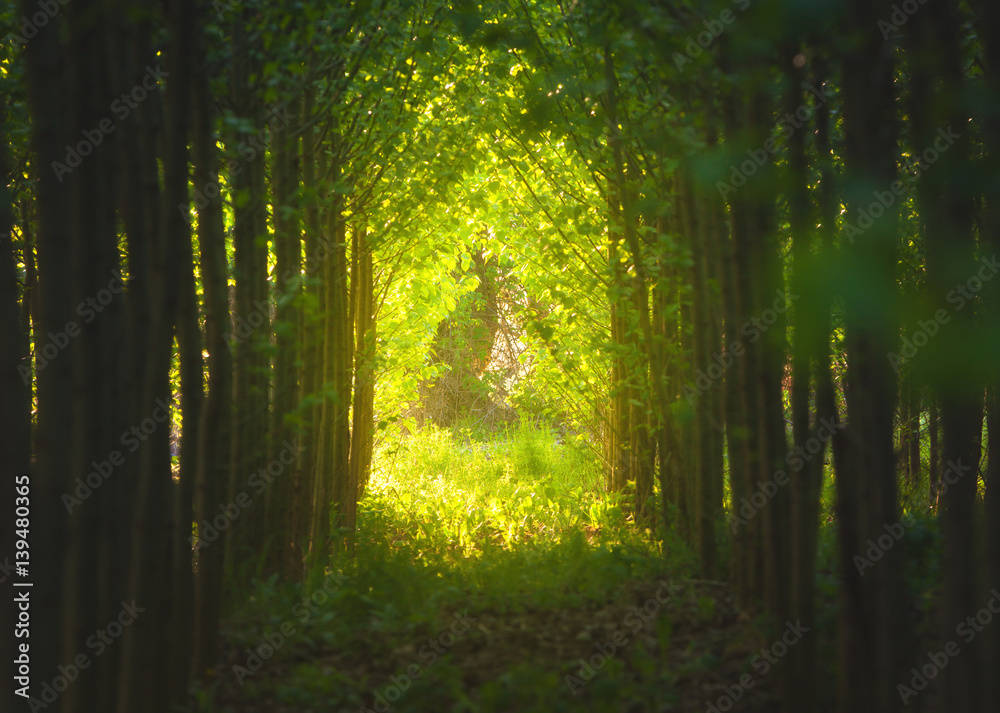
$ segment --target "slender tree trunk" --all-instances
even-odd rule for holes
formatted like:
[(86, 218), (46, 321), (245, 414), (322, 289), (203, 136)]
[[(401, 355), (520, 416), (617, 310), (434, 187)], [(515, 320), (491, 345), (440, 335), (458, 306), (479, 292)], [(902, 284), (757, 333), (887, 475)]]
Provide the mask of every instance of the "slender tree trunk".
[[(712, 319), (713, 307), (709, 289), (710, 267), (710, 253), (715, 242), (712, 232), (715, 228), (706, 210), (707, 198), (686, 169), (677, 179), (682, 190), (679, 196), (683, 228), (692, 254), (692, 332), (694, 381), (698, 393), (693, 397), (694, 417), (694, 467), (690, 472), (693, 537), (699, 556), (702, 577), (712, 578), (716, 576), (717, 558), (715, 528), (721, 508), (721, 469), (715, 470), (719, 464), (714, 456), (715, 426), (712, 421), (717, 395), (725, 388), (721, 379), (713, 379), (713, 365), (711, 347), (718, 339), (713, 337), (714, 325)], [(721, 370), (721, 365), (715, 363), (715, 369)]]
[[(821, 493), (826, 443), (839, 438), (839, 422), (834, 397), (834, 386), (830, 369), (830, 307), (833, 297), (828, 274), (839, 204), (833, 183), (829, 137), (830, 109), (826, 100), (812, 101), (816, 127), (816, 169), (821, 177), (818, 204), (822, 245), (814, 248), (806, 145), (807, 127), (792, 132), (787, 139), (788, 164), (786, 189), (789, 199), (793, 267), (791, 291), (796, 298), (794, 338), (792, 361), (792, 426), (795, 454), (787, 457), (786, 466), (791, 479), (791, 616), (811, 630), (816, 626), (814, 580)], [(816, 637), (806, 637), (798, 646), (799, 654), (792, 660), (789, 675), (790, 710), (809, 711), (816, 709)], [(789, 87), (786, 92), (785, 116), (795, 115), (801, 106), (808, 104), (804, 73), (793, 66), (788, 72)], [(826, 62), (818, 54), (814, 60), (814, 84), (821, 88), (826, 81)], [(795, 57), (800, 49), (796, 42), (786, 49), (786, 56)], [(810, 402), (815, 402), (815, 417), (810, 418)]]
[[(791, 543), (791, 506), (789, 490), (781, 485), (789, 467), (782, 385), (786, 360), (786, 316), (788, 307), (793, 301), (785, 292), (777, 232), (776, 203), (772, 185), (766, 174), (750, 190), (754, 192), (749, 246), (756, 290), (755, 301), (756, 309), (750, 321), (759, 334), (755, 344), (756, 331), (748, 330), (748, 351), (757, 351), (756, 385), (758, 390), (757, 434), (761, 455), (753, 489), (761, 490), (759, 483), (772, 483), (774, 494), (760, 513), (764, 542), (764, 604), (777, 627), (790, 618), (791, 594), (788, 583), (792, 574)], [(751, 95), (749, 109), (751, 132), (757, 146), (766, 140), (771, 111), (769, 95), (761, 89)], [(787, 702), (790, 677), (787, 660), (777, 665), (777, 681), (783, 697)]]
[[(151, 91), (123, 125), (120, 139), (126, 164), (122, 211), (128, 240), (130, 277), (138, 287), (131, 304), (134, 330), (140, 341), (133, 341), (133, 369), (137, 397), (131, 410), (134, 424), (146, 424), (153, 414), (161, 414), (161, 422), (137, 449), (135, 489), (132, 497), (133, 517), (129, 546), (127, 599), (140, 601), (154, 611), (171, 611), (171, 517), (172, 485), (169, 447), (171, 426), (168, 407), (172, 400), (169, 379), (172, 360), (173, 330), (176, 322), (179, 243), (179, 213), (172, 212), (165, 227), (159, 162), (163, 160), (177, 196), (186, 172), (186, 136), (168, 136), (180, 150), (161, 157), (158, 146), (163, 132), (163, 109), (159, 91)], [(167, 710), (170, 676), (156, 675), (157, 663), (151, 642), (169, 638), (163, 618), (145, 616), (124, 631), (120, 651), (122, 669), (118, 681), (118, 710), (133, 711), (141, 697), (150, 696), (152, 711)], [(125, 82), (128, 87), (141, 86), (148, 75), (147, 65), (153, 56), (151, 19), (144, 18), (128, 25)]]
[[(678, 357), (670, 363), (670, 381), (673, 388), (671, 403), (683, 392), (688, 399), (688, 408), (682, 409), (676, 420), (675, 442), (676, 446), (671, 456), (673, 468), (669, 471), (671, 488), (671, 498), (676, 509), (675, 528), (678, 535), (690, 543), (695, 535), (696, 522), (691, 485), (697, 462), (698, 453), (694, 447), (693, 406), (687, 384), (692, 381), (690, 356), (693, 352), (692, 335), (690, 327), (692, 323), (690, 295), (684, 288), (691, 283), (688, 269), (682, 267), (680, 263), (689, 262), (690, 250), (683, 242), (678, 251), (678, 259), (665, 303), (678, 306), (672, 323), (673, 331), (670, 338), (677, 345)], [(687, 207), (683, 184), (679, 176), (674, 175), (672, 186), (675, 198), (675, 209), (669, 217), (669, 234), (676, 236), (685, 235), (685, 211)]]
[(627, 449), (628, 425), (628, 388), (625, 382), (626, 368), (624, 354), (625, 346), (624, 285), (625, 277), (619, 240), (615, 233), (616, 226), (609, 231), (608, 246), (608, 260), (611, 277), (610, 306), (612, 364), (609, 385), (610, 399), (608, 424), (606, 469), (607, 473), (606, 484), (609, 491), (622, 491), (628, 479), (628, 453)]
[(173, 509), (171, 534), (171, 666), (167, 680), (172, 692), (186, 692), (190, 673), (190, 653), (192, 646), (193, 601), (194, 589), (190, 540), (198, 456), (201, 414), (204, 400), (204, 376), (198, 298), (194, 272), (194, 260), (188, 191), (188, 151), (192, 106), (192, 57), (195, 34), (195, 4), (190, 0), (173, 0), (168, 7), (170, 34), (170, 83), (167, 97), (163, 215), (168, 233), (167, 245), (176, 245), (178, 254), (178, 304), (177, 339), (180, 362), (183, 425), (180, 458), (179, 481), (173, 485)]
[[(366, 226), (357, 226), (354, 231), (354, 246), (356, 271), (352, 278), (352, 285), (356, 294), (354, 323), (355, 329), (355, 386), (352, 417), (350, 470), (351, 474), (351, 487), (355, 490), (357, 499), (362, 498), (369, 474), (373, 450), (374, 434), (374, 366), (376, 329), (374, 294), (373, 247)], [(357, 513), (352, 513), (353, 520)]]
[[(33, 229), (34, 214), (33, 203), (22, 199), (19, 212), (21, 219), (20, 225), (23, 262), (25, 269), (25, 283), (23, 287), (22, 308), (22, 323), (26, 333), (32, 343), (41, 321), (39, 312), (38, 285), (35, 252), (35, 241)], [(33, 356), (29, 353), (26, 365), (29, 369), (33, 369)]]
[(936, 397), (932, 396), (928, 411), (929, 431), (929, 465), (928, 469), (929, 477), (929, 498), (932, 506), (937, 509), (939, 492), (941, 468), (941, 455), (939, 430), (940, 424), (940, 412)]
[[(301, 314), (302, 365), (299, 381), (302, 394), (315, 399), (323, 382), (321, 378), (322, 354), (322, 335), (319, 328), (318, 308), (322, 303), (321, 267), (333, 248), (321, 228), (317, 179), (317, 159), (316, 132), (313, 127), (306, 127), (302, 137), (302, 191), (304, 200), (305, 292), (307, 296)], [(296, 471), (295, 510), (293, 517), (293, 537), (300, 565), (304, 565), (309, 547), (314, 502), (313, 497), (317, 482), (318, 425), (321, 415), (321, 406), (315, 403), (310, 406), (302, 406), (305, 424), (300, 437), (302, 451)], [(308, 122), (313, 114), (314, 91), (308, 89), (303, 96), (302, 123)]]
[(198, 6), (200, 20), (193, 48), (194, 62), (192, 149), (195, 188), (205, 199), (198, 206), (197, 221), (204, 299), (207, 364), (209, 372), (208, 388), (200, 428), (193, 517), (198, 524), (198, 538), (196, 543), (197, 571), (195, 582), (192, 671), (199, 680), (216, 666), (225, 542), (229, 533), (225, 530), (217, 531), (210, 523), (218, 514), (218, 505), (226, 497), (232, 437), (233, 362), (228, 337), (232, 330), (229, 306), (228, 265), (219, 178), (220, 159), (214, 129), (214, 113), (206, 55), (206, 37), (203, 29), (211, 6), (205, 1)]
[(919, 389), (912, 382), (910, 386), (911, 416), (909, 421), (908, 451), (909, 470), (912, 484), (916, 485), (920, 480), (920, 453), (922, 406)]
[(612, 363), (610, 387), (610, 437), (608, 447), (608, 486), (611, 491), (622, 491), (633, 475), (630, 471), (631, 456), (630, 403), (632, 388), (629, 360), (630, 339), (628, 333), (629, 301), (630, 291), (626, 276), (627, 248), (622, 245), (629, 241), (629, 232), (634, 230), (633, 217), (624, 210), (627, 188), (625, 184), (624, 163), (618, 105), (617, 84), (611, 47), (607, 45), (604, 49), (604, 67), (606, 90), (603, 98), (607, 115), (608, 142), (612, 150), (612, 173), (607, 182), (606, 190), (609, 215), (607, 244), (610, 279), (609, 296), (611, 320), (611, 349)]
[(660, 217), (657, 224), (657, 275), (653, 283), (652, 304), (653, 309), (651, 346), (655, 355), (652, 380), (657, 389), (658, 418), (656, 424), (656, 442), (658, 457), (662, 523), (664, 536), (669, 528), (677, 526), (676, 518), (671, 518), (671, 511), (677, 506), (673, 496), (675, 488), (674, 484), (679, 476), (679, 459), (675, 421), (671, 408), (677, 394), (676, 381), (671, 377), (673, 368), (670, 357), (669, 348), (674, 342), (676, 312), (671, 312), (671, 287), (676, 271), (674, 264), (676, 257), (668, 252), (662, 236), (669, 234), (667, 217)]
[[(727, 225), (725, 213), (725, 204), (710, 185), (700, 184), (704, 216), (703, 222), (706, 232), (706, 266), (707, 331), (705, 341), (709, 367), (714, 364), (723, 368), (726, 362), (723, 353), (723, 310), (721, 288), (724, 272), (721, 256), (727, 239)], [(716, 526), (723, 521), (723, 497), (725, 472), (724, 459), (725, 437), (726, 382), (727, 378), (726, 369), (722, 368), (720, 374), (708, 394), (708, 414), (707, 421), (710, 429), (707, 455), (709, 462), (706, 472), (710, 481), (705, 491), (707, 517), (711, 522), (711, 537), (716, 539)], [(709, 145), (717, 144), (717, 137), (713, 129), (706, 138)], [(711, 567), (711, 575), (715, 577), (719, 575), (717, 564)]]
[[(759, 346), (748, 339), (747, 327), (759, 313), (759, 305), (754, 235), (758, 218), (753, 186), (745, 186), (739, 190), (727, 193), (722, 197), (729, 203), (731, 246), (729, 254), (732, 268), (730, 310), (726, 325), (727, 351), (735, 363), (730, 368), (733, 420), (726, 425), (730, 449), (738, 452), (742, 467), (731, 473), (732, 511), (729, 516), (730, 528), (740, 553), (735, 580), (739, 586), (737, 595), (743, 607), (753, 612), (763, 604), (767, 576), (765, 567), (764, 520), (750, 502), (766, 464), (761, 442), (757, 432), (760, 421), (761, 398), (758, 373), (761, 356)], [(756, 125), (749, 118), (748, 102), (743, 91), (734, 89), (723, 100), (723, 118), (727, 144), (739, 145), (744, 127)], [(723, 65), (727, 72), (744, 64), (727, 44), (723, 43)]]
[[(233, 203), (233, 234), (235, 287), (233, 377), (233, 439), (226, 502), (233, 502), (237, 494), (244, 491), (251, 476), (266, 466), (268, 453), (270, 348), (272, 332), (272, 309), (268, 294), (265, 156), (267, 130), (258, 93), (257, 74), (260, 70), (256, 44), (258, 37), (250, 28), (252, 9), (243, 7), (233, 20), (234, 61), (230, 71), (230, 93), (235, 114), (245, 119), (253, 133), (231, 130), (227, 139), (227, 150), (234, 162), (229, 174)], [(253, 503), (230, 527), (232, 531), (226, 540), (225, 573), (233, 575), (237, 561), (244, 570), (240, 574), (249, 576), (265, 548), (265, 495), (255, 495)]]
[[(338, 210), (333, 217), (332, 233), (335, 237), (334, 255), (331, 264), (330, 312), (328, 317), (333, 338), (332, 361), (332, 380), (333, 392), (331, 416), (332, 437), (331, 442), (331, 473), (333, 486), (334, 526), (337, 530), (343, 529), (348, 534), (354, 531), (357, 494), (350, 476), (350, 415), (353, 375), (353, 332), (349, 308), (350, 286), (348, 264), (346, 223), (342, 214)], [(347, 543), (338, 536), (337, 545), (341, 546)]]
[[(302, 242), (298, 214), (299, 163), (297, 126), (291, 125), (273, 136), (272, 161), (273, 216), (276, 265), (277, 306), (275, 329), (274, 390), (271, 427), (271, 457), (276, 458), (297, 438), (288, 420), (299, 400), (297, 361), (298, 355), (300, 312), (298, 307), (302, 268)], [(291, 463), (286, 465), (265, 493), (267, 538), (274, 543), (268, 547), (273, 571), (290, 573), (297, 569), (293, 514), (294, 480), (298, 457)]]

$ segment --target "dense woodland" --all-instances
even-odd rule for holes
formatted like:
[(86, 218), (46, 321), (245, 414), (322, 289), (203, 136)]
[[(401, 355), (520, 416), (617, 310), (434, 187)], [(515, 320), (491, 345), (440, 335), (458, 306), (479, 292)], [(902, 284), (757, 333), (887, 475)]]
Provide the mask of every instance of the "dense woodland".
[(991, 711), (1000, 694), (1000, 425), (1000, 13), (992, 0), (492, 0), (486, 1), (26, 0), (3, 4), (0, 58), (0, 484), (0, 614), (4, 711), (651, 711)]

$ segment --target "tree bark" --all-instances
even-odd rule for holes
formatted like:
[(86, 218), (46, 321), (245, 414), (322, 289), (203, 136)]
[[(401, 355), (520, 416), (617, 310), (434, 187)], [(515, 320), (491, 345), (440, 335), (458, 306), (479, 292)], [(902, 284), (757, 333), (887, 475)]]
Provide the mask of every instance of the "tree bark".
[(229, 305), (228, 264), (219, 178), (220, 158), (214, 130), (214, 101), (211, 93), (204, 26), (211, 6), (204, 1), (198, 5), (199, 19), (193, 49), (194, 53), (192, 151), (195, 189), (204, 197), (197, 210), (197, 232), (200, 249), (200, 265), (203, 284), (207, 362), (209, 372), (208, 387), (200, 427), (194, 503), (194, 516), (198, 530), (195, 552), (197, 567), (194, 608), (192, 674), (201, 680), (216, 665), (225, 543), (229, 535), (226, 530), (216, 531), (210, 523), (218, 513), (218, 505), (226, 497), (229, 474), (232, 433), (233, 363), (228, 337), (232, 330)]
[[(885, 355), (893, 351), (898, 330), (895, 318), (897, 211), (891, 208), (861, 236), (849, 236), (853, 243), (845, 248), (846, 265), (867, 271), (866, 285), (851, 284), (844, 292), (848, 368), (846, 456), (837, 474), (838, 521), (840, 525), (842, 584), (841, 710), (893, 712), (901, 705), (896, 688), (902, 676), (902, 654), (906, 650), (909, 632), (903, 609), (902, 548), (891, 548), (874, 567), (862, 572), (853, 559), (864, 551), (869, 539), (884, 533), (884, 526), (898, 522), (893, 426), (897, 380)], [(849, 215), (855, 216), (869, 204), (873, 190), (886, 190), (896, 177), (895, 146), (897, 131), (894, 97), (892, 44), (884, 41), (877, 22), (892, 11), (888, 2), (852, 1), (849, 12), (849, 34), (841, 42), (850, 42), (850, 49), (842, 49), (845, 158), (849, 184), (859, 186), (848, 196)]]
[[(270, 456), (275, 459), (297, 437), (288, 419), (298, 404), (299, 395), (297, 363), (301, 338), (299, 305), (302, 274), (302, 241), (298, 215), (299, 162), (297, 125), (292, 124), (272, 136), (272, 176), (276, 298), (275, 340), (273, 405), (271, 415)], [(286, 465), (265, 493), (269, 570), (291, 575), (298, 567), (293, 528), (294, 477), (300, 462), (297, 457), (291, 464)]]
[[(354, 247), (356, 271), (352, 278), (352, 285), (356, 295), (354, 315), (355, 340), (354, 391), (350, 453), (351, 488), (355, 491), (355, 500), (361, 500), (369, 476), (374, 442), (374, 362), (376, 342), (376, 326), (374, 296), (373, 246), (366, 227), (362, 225), (354, 228)], [(352, 519), (356, 517), (356, 513), (352, 513)]]
[(204, 370), (201, 332), (199, 322), (199, 299), (195, 282), (193, 238), (190, 222), (190, 202), (188, 193), (189, 161), (188, 145), (191, 137), (192, 87), (192, 56), (196, 30), (194, 26), (196, 8), (193, 0), (173, 0), (167, 6), (170, 35), (170, 82), (166, 99), (166, 127), (164, 173), (164, 202), (162, 210), (168, 233), (167, 243), (176, 247), (178, 258), (178, 313), (176, 333), (180, 363), (182, 402), (182, 434), (178, 482), (173, 484), (173, 510), (170, 534), (171, 560), (171, 656), (167, 684), (173, 692), (185, 692), (188, 687), (192, 638), (194, 584), (190, 540), (194, 515), (193, 507), (198, 458), (200, 425), (204, 396)]

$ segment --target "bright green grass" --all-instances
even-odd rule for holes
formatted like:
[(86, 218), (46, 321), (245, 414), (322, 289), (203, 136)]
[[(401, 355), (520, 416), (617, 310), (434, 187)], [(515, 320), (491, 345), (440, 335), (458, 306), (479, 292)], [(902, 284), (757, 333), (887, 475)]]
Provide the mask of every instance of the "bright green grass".
[(675, 573), (693, 568), (693, 558), (687, 548), (671, 546), (671, 563), (664, 562), (660, 543), (632, 525), (629, 505), (623, 495), (603, 492), (600, 486), (600, 467), (596, 457), (584, 447), (559, 443), (553, 431), (525, 425), (493, 441), (480, 441), (442, 429), (430, 429), (379, 449), (365, 498), (359, 506), (357, 551), (360, 559), (390, 561), (398, 558), (439, 571), (461, 589), (480, 591), (484, 597), (532, 596), (543, 602), (564, 591), (604, 597), (609, 587), (629, 576), (641, 576), (670, 566)]

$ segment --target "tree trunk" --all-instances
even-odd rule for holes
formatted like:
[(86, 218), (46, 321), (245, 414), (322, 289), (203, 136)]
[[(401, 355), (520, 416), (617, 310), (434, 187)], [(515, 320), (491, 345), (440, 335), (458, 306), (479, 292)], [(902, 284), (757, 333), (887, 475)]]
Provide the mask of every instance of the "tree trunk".
[[(944, 532), (944, 571), (943, 637), (951, 636), (955, 625), (983, 606), (976, 566), (976, 505), (979, 470), (984, 376), (977, 367), (976, 344), (964, 337), (975, 329), (975, 304), (954, 310), (946, 298), (955, 285), (967, 282), (978, 270), (972, 224), (976, 203), (964, 184), (969, 154), (968, 118), (961, 103), (964, 76), (958, 3), (941, 0), (914, 18), (914, 49), (911, 70), (918, 91), (914, 99), (930, 100), (931, 105), (914, 105), (910, 113), (916, 152), (934, 145), (940, 127), (960, 127), (950, 147), (942, 151), (933, 171), (922, 172), (918, 184), (918, 203), (925, 228), (928, 285), (933, 309), (949, 312), (951, 318), (941, 326), (940, 335), (925, 346), (926, 359), (934, 366), (931, 386), (939, 395), (943, 433), (944, 484), (941, 492)], [(952, 711), (982, 711), (980, 653), (983, 639), (970, 644), (970, 653), (944, 671), (944, 694)]]
[(193, 507), (198, 458), (201, 415), (204, 399), (204, 370), (197, 289), (195, 284), (193, 238), (190, 222), (190, 202), (188, 192), (188, 152), (192, 106), (192, 55), (196, 31), (194, 25), (195, 4), (190, 0), (175, 0), (168, 5), (171, 40), (169, 57), (171, 66), (166, 108), (166, 128), (163, 214), (168, 232), (168, 244), (176, 246), (178, 255), (178, 303), (177, 338), (180, 365), (182, 400), (182, 434), (179, 475), (179, 481), (173, 485), (173, 510), (171, 531), (171, 659), (167, 682), (172, 691), (185, 692), (188, 687), (192, 638), (194, 584), (190, 540), (194, 516)]
[[(984, 478), (986, 487), (985, 510), (986, 555), (989, 565), (985, 577), (988, 592), (1000, 591), (1000, 371), (994, 359), (988, 359), (984, 377), (987, 385), (986, 409), (987, 415), (987, 445), (988, 457)], [(1000, 157), (1000, 110), (994, 105), (986, 112), (984, 136), (991, 172), (986, 182), (984, 226), (981, 237), (981, 254), (1000, 256), (1000, 182), (997, 168)], [(985, 79), (987, 87), (993, 96), (1000, 95), (1000, 6), (987, 0), (977, 0), (973, 5), (981, 19), (977, 26), (984, 43), (986, 62)], [(992, 626), (987, 629), (984, 651), (981, 700), (988, 702), (1000, 699), (1000, 677), (988, 673), (1000, 670), (1000, 627)], [(983, 287), (983, 323), (991, 340), (995, 344), (1000, 316), (1000, 284), (994, 279)]]
[(937, 508), (938, 502), (941, 469), (940, 468), (941, 459), (940, 438), (939, 434), (940, 414), (936, 397), (932, 396), (928, 411), (929, 431), (929, 465), (928, 469), (929, 477), (929, 500), (932, 507)]
[[(374, 441), (374, 364), (376, 340), (376, 326), (374, 296), (373, 247), (367, 228), (362, 225), (354, 228), (354, 249), (356, 270), (352, 278), (352, 286), (356, 295), (354, 313), (355, 343), (355, 378), (351, 436), (350, 473), (351, 486), (356, 493), (356, 499), (362, 499), (369, 475)], [(353, 520), (357, 513), (352, 513)]]
[(220, 159), (214, 129), (214, 115), (206, 53), (206, 37), (203, 29), (210, 6), (203, 2), (198, 9), (201, 17), (193, 46), (194, 62), (192, 149), (195, 188), (204, 199), (198, 203), (197, 221), (204, 299), (207, 364), (209, 372), (208, 387), (200, 428), (193, 515), (199, 532), (195, 550), (197, 560), (193, 636), (192, 674), (200, 679), (216, 666), (225, 544), (229, 534), (226, 529), (216, 531), (211, 522), (219, 514), (218, 505), (226, 498), (232, 437), (233, 362), (228, 337), (232, 330), (229, 306), (228, 265), (219, 178)]
[[(321, 229), (317, 177), (317, 145), (315, 128), (307, 125), (302, 136), (302, 192), (304, 199), (304, 242), (305, 246), (304, 281), (305, 300), (301, 315), (301, 342), (302, 364), (299, 381), (302, 394), (314, 400), (312, 405), (303, 405), (304, 425), (301, 435), (299, 466), (295, 472), (296, 484), (292, 531), (300, 568), (305, 565), (311, 533), (314, 491), (317, 485), (318, 426), (321, 415), (321, 407), (315, 400), (322, 384), (321, 372), (323, 349), (322, 335), (318, 311), (323, 303), (323, 292), (321, 279), (323, 262), (329, 258), (332, 246)], [(314, 90), (307, 90), (303, 96), (302, 123), (307, 124), (313, 115)], [(302, 570), (300, 578), (307, 573)]]
[[(274, 391), (271, 424), (271, 458), (277, 458), (297, 436), (287, 419), (297, 406), (299, 398), (297, 365), (300, 337), (300, 311), (298, 306), (302, 273), (302, 242), (298, 216), (297, 198), (299, 183), (298, 139), (297, 126), (291, 125), (273, 135), (272, 163), (273, 216), (276, 263), (275, 278), (277, 307), (275, 324)], [(291, 464), (285, 464), (265, 493), (269, 570), (291, 575), (298, 567), (293, 528), (294, 477), (299, 463), (297, 457)]]
[[(805, 144), (806, 128), (791, 133), (787, 140), (787, 191), (793, 262), (792, 293), (800, 298), (795, 314), (792, 372), (793, 379), (791, 399), (793, 440), (800, 462), (788, 463), (792, 515), (791, 532), (791, 615), (811, 631), (815, 627), (814, 592), (815, 563), (818, 531), (818, 516), (825, 444), (832, 434), (826, 426), (821, 434), (821, 421), (817, 413), (815, 428), (810, 423), (810, 402), (812, 394), (812, 373), (815, 368), (817, 388), (828, 366), (826, 345), (830, 334), (823, 329), (830, 323), (824, 298), (815, 288), (819, 270), (814, 262), (807, 160)], [(816, 637), (805, 637), (790, 665), (790, 710), (808, 713), (816, 708)], [(806, 101), (803, 72), (791, 65), (785, 96), (785, 110), (793, 115)], [(794, 42), (785, 52), (785, 57), (794, 57), (800, 49)], [(820, 443), (818, 452), (808, 447), (814, 442)]]
[[(260, 138), (267, 130), (254, 78), (259, 69), (253, 45), (257, 37), (249, 28), (251, 9), (243, 8), (233, 21), (234, 62), (230, 72), (230, 89), (235, 115), (245, 119), (255, 135), (233, 129), (227, 137), (227, 152), (235, 163), (229, 173), (233, 206), (233, 234), (235, 287), (233, 377), (233, 428), (226, 502), (233, 502), (238, 492), (244, 491), (251, 476), (266, 467), (268, 453), (270, 346), (272, 331), (272, 309), (268, 294), (267, 270), (268, 242), (266, 213), (265, 148)], [(230, 525), (231, 532), (225, 543), (225, 572), (232, 575), (237, 561), (244, 568), (255, 564), (265, 546), (265, 495), (256, 493), (252, 506)], [(252, 571), (243, 570), (240, 574), (248, 577)]]
[[(876, 711), (890, 713), (901, 706), (896, 688), (902, 676), (902, 653), (906, 651), (909, 633), (903, 609), (902, 548), (889, 549), (873, 568), (861, 570), (854, 558), (865, 551), (868, 540), (884, 534), (884, 526), (898, 522), (893, 426), (896, 392), (895, 375), (885, 355), (893, 351), (898, 333), (895, 317), (897, 219), (892, 206), (861, 236), (847, 235), (852, 242), (844, 251), (849, 271), (866, 270), (865, 284), (852, 283), (844, 292), (848, 368), (846, 458), (837, 474), (838, 520), (840, 524), (842, 583), (841, 709), (845, 711)], [(855, 216), (871, 202), (871, 191), (888, 189), (895, 178), (895, 147), (897, 131), (895, 118), (892, 45), (884, 41), (877, 21), (892, 11), (888, 2), (852, 1), (850, 9), (851, 48), (843, 50), (843, 85), (845, 156), (849, 185), (859, 186), (848, 197), (849, 215)]]
[(667, 237), (670, 233), (667, 218), (662, 215), (657, 222), (656, 277), (652, 285), (652, 333), (651, 346), (654, 355), (652, 380), (657, 390), (656, 448), (658, 452), (659, 480), (661, 495), (660, 505), (664, 538), (669, 528), (679, 526), (675, 518), (671, 517), (671, 511), (677, 506), (674, 499), (675, 483), (679, 475), (679, 459), (676, 429), (672, 405), (677, 396), (676, 380), (672, 378), (673, 367), (669, 346), (675, 343), (674, 336), (676, 332), (676, 311), (672, 311), (672, 285), (676, 271), (675, 264), (676, 256), (668, 252)]

